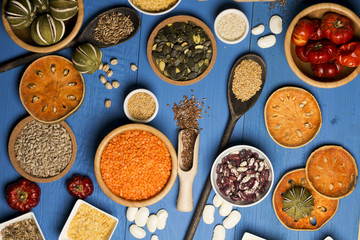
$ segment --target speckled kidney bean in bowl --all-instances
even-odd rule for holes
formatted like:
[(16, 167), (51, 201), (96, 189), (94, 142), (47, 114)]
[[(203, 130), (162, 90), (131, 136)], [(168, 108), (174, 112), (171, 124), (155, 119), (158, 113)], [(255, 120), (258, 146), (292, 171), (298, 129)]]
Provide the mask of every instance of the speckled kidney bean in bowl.
[(273, 179), (274, 173), (272, 165), (268, 157), (260, 150), (254, 147), (246, 145), (239, 145), (227, 149), (218, 156), (214, 162), (211, 171), (211, 183), (214, 190), (219, 196), (232, 205), (240, 207), (247, 207), (255, 205), (262, 201), (269, 193), (273, 185)]

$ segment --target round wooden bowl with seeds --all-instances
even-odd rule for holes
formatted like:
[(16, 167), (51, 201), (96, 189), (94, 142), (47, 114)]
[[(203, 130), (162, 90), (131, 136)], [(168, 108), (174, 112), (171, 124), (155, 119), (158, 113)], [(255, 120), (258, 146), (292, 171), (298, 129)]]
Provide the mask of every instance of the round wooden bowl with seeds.
[(29, 116), (19, 122), (13, 130), (10, 136), (8, 144), (8, 152), (10, 160), (13, 166), (19, 174), (25, 178), (35, 182), (44, 183), (52, 182), (57, 180), (63, 177), (72, 167), (76, 157), (77, 147), (75, 136), (73, 132), (69, 126), (64, 121), (59, 123), (62, 127), (66, 129), (66, 131), (69, 135), (71, 142), (72, 148), (72, 152), (71, 157), (68, 163), (64, 169), (58, 174), (54, 176), (48, 177), (40, 177), (34, 176), (27, 172), (21, 167), (19, 162), (16, 157), (15, 144), (23, 129), (27, 127), (28, 124), (35, 120), (33, 117)]
[[(212, 32), (206, 24), (200, 20), (194, 17), (185, 15), (179, 15), (164, 20), (154, 29), (149, 38), (147, 46), (147, 55), (149, 63), (154, 72), (163, 80), (171, 84), (176, 85), (188, 85), (193, 84), (203, 79), (211, 70), (215, 63), (217, 52), (217, 47), (215, 38)], [(206, 50), (212, 55), (208, 56), (211, 57), (205, 70), (194, 78), (190, 78), (186, 80), (175, 80), (165, 75), (166, 68), (162, 71), (156, 62), (153, 56), (153, 48), (156, 43), (156, 38), (159, 32), (164, 28), (168, 26), (173, 26), (175, 22), (176, 23), (184, 23), (186, 24), (191, 23), (197, 25), (192, 29), (201, 29), (207, 36), (209, 40), (206, 41), (211, 41), (210, 49)], [(184, 61), (184, 63), (179, 63), (177, 66), (175, 62), (172, 67), (175, 67), (175, 73), (181, 74), (184, 70), (189, 69), (190, 71), (186, 77), (191, 73), (199, 71), (202, 67), (194, 68), (193, 66), (194, 64), (187, 62)], [(184, 59), (179, 56), (185, 53), (187, 46), (182, 46), (187, 40), (180, 42), (183, 40), (177, 40), (172, 43), (168, 42), (169, 44), (178, 45), (180, 46), (178, 50), (178, 55), (170, 58), (176, 61), (176, 59)], [(205, 45), (205, 43), (201, 44), (194, 43), (198, 45), (195, 45), (193, 50), (202, 47), (199, 45)], [(188, 68), (180, 69), (180, 65), (188, 65)], [(164, 53), (162, 46), (159, 52)], [(195, 64), (199, 64), (201, 60), (206, 60), (202, 59)], [(184, 57), (185, 60), (188, 57)], [(194, 33), (196, 35), (198, 34)]]
[[(305, 169), (301, 168), (289, 172), (284, 175), (278, 183), (274, 191), (272, 201), (274, 210), (277, 217), (282, 224), (287, 228), (291, 230), (300, 231), (314, 231), (318, 230), (322, 227), (334, 216), (337, 211), (339, 204), (339, 200), (335, 200), (326, 198), (317, 193), (311, 186), (305, 178)], [(283, 198), (284, 193), (288, 192), (292, 187), (300, 187), (304, 188), (308, 190), (312, 196), (314, 200), (314, 204), (313, 208), (311, 212), (308, 216), (304, 217), (297, 221), (292, 218), (290, 213), (291, 209), (288, 210), (288, 213), (284, 211), (283, 206), (284, 196)], [(309, 199), (299, 198), (304, 202)]]
[(30, 32), (30, 27), (23, 29), (12, 29), (5, 16), (5, 8), (8, 0), (3, 0), (2, 7), (2, 21), (4, 25), (6, 31), (10, 37), (16, 44), (25, 49), (29, 51), (41, 53), (47, 53), (54, 52), (63, 48), (69, 44), (77, 35), (81, 27), (83, 21), (84, 15), (84, 7), (83, 0), (77, 0), (78, 4), (78, 13), (72, 18), (64, 22), (65, 24), (65, 33), (62, 39), (58, 43), (48, 46), (42, 46), (38, 45), (31, 39)]
[(316, 100), (312, 94), (303, 89), (295, 87), (285, 87), (277, 90), (270, 96), (266, 103), (264, 113), (266, 128), (271, 138), (279, 145), (286, 148), (297, 148), (306, 145), (315, 138), (321, 127), (322, 119), (320, 108)]
[(339, 199), (347, 196), (354, 190), (357, 183), (358, 171), (355, 159), (349, 152), (340, 146), (327, 145), (319, 148), (310, 155), (307, 161), (306, 168), (306, 179), (314, 190), (319, 194), (330, 199)]
[(38, 59), (31, 64), (29, 66), (24, 73), (20, 82), (19, 91), (21, 101), (24, 106), (30, 115), (40, 122), (51, 124), (62, 121), (78, 110), (82, 103), (85, 95), (85, 83), (82, 75), (76, 70), (71, 62), (62, 56), (50, 55)]

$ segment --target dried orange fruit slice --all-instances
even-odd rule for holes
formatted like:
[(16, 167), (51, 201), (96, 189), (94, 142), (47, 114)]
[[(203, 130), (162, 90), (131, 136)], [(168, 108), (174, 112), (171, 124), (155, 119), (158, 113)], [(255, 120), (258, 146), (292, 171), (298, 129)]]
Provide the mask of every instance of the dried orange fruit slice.
[(326, 197), (334, 199), (342, 198), (350, 194), (354, 189), (357, 183), (358, 173), (357, 166), (354, 157), (350, 153), (340, 146), (334, 146), (331, 145), (325, 146), (319, 148), (312, 153), (308, 159), (306, 166), (306, 177), (308, 180), (310, 185), (320, 194)]
[(82, 75), (75, 69), (70, 61), (63, 57), (53, 55), (51, 56), (46, 56), (36, 60), (27, 68), (22, 77), (19, 89), (21, 101), (28, 112), (37, 120), (44, 123), (55, 123), (63, 120), (75, 112), (79, 108), (83, 101), (85, 92), (85, 84)]
[[(326, 198), (317, 193), (309, 184), (305, 177), (305, 169), (301, 168), (290, 172), (284, 175), (277, 185), (274, 191), (273, 198), (273, 207), (276, 215), (280, 222), (287, 228), (291, 230), (295, 230), (314, 231), (319, 229), (327, 223), (335, 214), (338, 208), (339, 200), (335, 200)], [(307, 192), (306, 199), (304, 197), (303, 201), (308, 201), (310, 197), (309, 195), (310, 193), (313, 202), (313, 206), (311, 211), (308, 215), (296, 220), (292, 216), (291, 218), (292, 214), (288, 214), (294, 209), (284, 209), (284, 201), (287, 201), (285, 194), (290, 190), (296, 188), (300, 188)], [(299, 193), (298, 191), (298, 196), (304, 192)], [(301, 206), (301, 203), (295, 203)]]
[(297, 148), (305, 145), (315, 138), (321, 127), (322, 120), (320, 108), (315, 98), (307, 91), (303, 89), (295, 87), (286, 87), (279, 89), (272, 94), (267, 101), (264, 112), (265, 122), (269, 134), (274, 141), (281, 146), (288, 148)]

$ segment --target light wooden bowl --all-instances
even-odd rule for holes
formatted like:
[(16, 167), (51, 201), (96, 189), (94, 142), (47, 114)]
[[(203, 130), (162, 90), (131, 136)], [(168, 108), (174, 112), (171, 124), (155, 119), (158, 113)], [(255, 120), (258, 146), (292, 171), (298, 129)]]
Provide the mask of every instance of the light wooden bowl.
[(311, 68), (311, 64), (303, 62), (298, 58), (295, 52), (295, 46), (292, 42), (291, 39), (293, 31), (298, 21), (302, 18), (316, 18), (321, 19), (324, 14), (328, 12), (334, 12), (345, 16), (352, 20), (354, 27), (355, 32), (354, 35), (355, 39), (360, 39), (360, 20), (358, 16), (353, 12), (349, 9), (337, 4), (331, 3), (321, 3), (309, 7), (300, 12), (292, 21), (288, 28), (285, 38), (284, 46), (285, 50), (285, 54), (289, 65), (293, 71), (300, 79), (309, 84), (316, 87), (323, 88), (333, 88), (341, 86), (346, 84), (353, 80), (360, 72), (360, 66), (353, 68), (345, 67), (340, 75), (329, 79), (324, 79), (316, 77), (313, 72)]
[[(151, 205), (159, 201), (166, 196), (173, 186), (175, 182), (177, 175), (178, 166), (177, 155), (175, 150), (173, 146), (166, 136), (158, 130), (150, 126), (143, 124), (128, 124), (115, 129), (111, 132), (103, 139), (98, 148), (96, 152), (94, 164), (95, 174), (97, 180), (100, 186), (103, 191), (109, 198), (118, 203), (125, 206), (130, 207), (142, 207)], [(104, 150), (110, 140), (121, 133), (130, 130), (141, 130), (146, 131), (156, 136), (162, 140), (167, 148), (170, 154), (172, 163), (171, 172), (168, 182), (160, 192), (154, 196), (148, 199), (135, 201), (129, 200), (124, 199), (115, 194), (108, 188), (103, 179), (101, 174), (100, 165), (101, 157)]]
[[(178, 16), (171, 17), (163, 21), (154, 29), (149, 38), (147, 48), (147, 55), (149, 63), (154, 72), (163, 80), (171, 84), (176, 85), (184, 86), (193, 84), (203, 79), (211, 70), (215, 63), (217, 52), (217, 47), (215, 38), (212, 32), (206, 24), (200, 20), (194, 17), (185, 15), (180, 15)], [(209, 65), (205, 71), (200, 75), (192, 80), (184, 81), (179, 81), (173, 80), (167, 77), (163, 74), (161, 72), (158, 68), (153, 60), (152, 53), (152, 47), (154, 43), (154, 39), (159, 31), (163, 28), (168, 24), (176, 22), (188, 22), (190, 21), (194, 22), (198, 26), (202, 28), (207, 35), (211, 41), (212, 45), (212, 57)]]
[(53, 45), (47, 46), (42, 46), (38, 45), (31, 39), (30, 32), (30, 27), (23, 29), (12, 29), (10, 25), (5, 17), (5, 8), (8, 0), (3, 0), (2, 7), (2, 21), (4, 25), (6, 31), (12, 40), (21, 47), (29, 51), (41, 53), (47, 53), (54, 52), (63, 48), (71, 42), (75, 38), (79, 31), (81, 27), (83, 21), (84, 15), (84, 7), (83, 0), (77, 0), (79, 9), (77, 14), (69, 20), (64, 22), (66, 27), (65, 35), (61, 41)]
[(57, 180), (63, 177), (71, 168), (74, 162), (76, 157), (77, 147), (75, 136), (73, 132), (69, 126), (64, 121), (59, 123), (66, 129), (70, 136), (72, 144), (72, 155), (70, 161), (63, 171), (58, 174), (58, 175), (51, 177), (44, 178), (40, 177), (36, 177), (31, 175), (23, 170), (20, 165), (15, 156), (14, 146), (17, 138), (21, 131), (27, 124), (35, 119), (29, 116), (19, 122), (13, 130), (10, 136), (8, 144), (8, 152), (10, 160), (12, 164), (18, 173), (25, 178), (30, 180), (34, 182), (45, 183), (52, 182)]

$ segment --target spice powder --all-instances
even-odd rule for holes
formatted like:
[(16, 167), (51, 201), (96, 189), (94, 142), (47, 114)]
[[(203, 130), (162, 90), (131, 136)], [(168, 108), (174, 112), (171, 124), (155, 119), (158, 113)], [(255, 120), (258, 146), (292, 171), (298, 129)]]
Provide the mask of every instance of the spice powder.
[(164, 188), (170, 177), (172, 164), (170, 154), (166, 146), (161, 139), (146, 131), (138, 130), (130, 130), (122, 133), (111, 139), (101, 155), (100, 168), (102, 177), (106, 185), (116, 195), (128, 200), (145, 200), (159, 193)]
[(261, 78), (262, 72), (261, 66), (256, 62), (252, 60), (248, 59), (249, 60), (244, 60), (235, 68), (235, 72), (234, 77), (232, 83), (232, 90), (237, 100), (241, 99), (242, 102), (249, 100), (252, 97), (261, 89), (262, 82)]
[(148, 94), (143, 92), (138, 92), (140, 93), (136, 93), (132, 96), (130, 98), (127, 105), (127, 109), (130, 115), (134, 118), (140, 120), (144, 120), (148, 119), (155, 113), (156, 105), (154, 100), (152, 96)]

